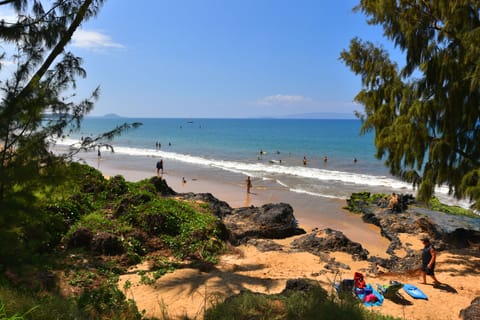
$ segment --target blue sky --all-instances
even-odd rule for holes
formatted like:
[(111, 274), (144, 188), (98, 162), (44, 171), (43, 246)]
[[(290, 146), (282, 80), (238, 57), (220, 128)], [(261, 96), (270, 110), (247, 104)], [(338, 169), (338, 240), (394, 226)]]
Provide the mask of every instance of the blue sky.
[(353, 103), (353, 98), (360, 89), (360, 80), (338, 58), (342, 49), (348, 48), (350, 40), (355, 36), (378, 43), (384, 43), (381, 28), (366, 25), (366, 17), (351, 10), (359, 1), (291, 0), (161, 0), (142, 1), (108, 0), (96, 18), (86, 22), (76, 34), (69, 48), (76, 54), (83, 57), (88, 78), (78, 81), (79, 95), (85, 97), (99, 84), (102, 94), (91, 115), (111, 113), (132, 117), (218, 117), (227, 118), (250, 117), (276, 117), (294, 114), (317, 113), (337, 113), (353, 118), (353, 111), (363, 108)]

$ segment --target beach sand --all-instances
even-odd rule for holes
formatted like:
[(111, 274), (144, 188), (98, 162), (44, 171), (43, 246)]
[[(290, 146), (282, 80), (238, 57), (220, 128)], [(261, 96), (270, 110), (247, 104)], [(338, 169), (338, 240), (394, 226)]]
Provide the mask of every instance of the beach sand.
[[(467, 307), (475, 297), (480, 296), (480, 254), (444, 251), (438, 254), (436, 271), (437, 277), (444, 285), (437, 287), (420, 284), (420, 274), (387, 274), (375, 276), (367, 272), (369, 265), (367, 261), (354, 261), (350, 255), (338, 251), (328, 255), (349, 266), (350, 270), (341, 269), (338, 275), (324, 269), (324, 263), (316, 256), (303, 252), (292, 252), (290, 248), (292, 238), (274, 241), (283, 246), (283, 251), (260, 252), (254, 246), (244, 245), (234, 248), (233, 252), (222, 256), (219, 264), (210, 272), (202, 272), (196, 269), (183, 269), (164, 275), (152, 285), (139, 285), (140, 277), (135, 271), (148, 270), (148, 265), (139, 265), (120, 277), (119, 286), (126, 293), (127, 297), (135, 300), (139, 310), (145, 310), (147, 316), (161, 317), (167, 314), (174, 318), (184, 315), (201, 319), (204, 308), (244, 289), (265, 293), (278, 293), (283, 290), (288, 279), (297, 278), (308, 278), (318, 280), (326, 290), (332, 291), (334, 281), (352, 278), (355, 271), (363, 272), (368, 284), (387, 284), (391, 279), (416, 285), (427, 294), (429, 300), (415, 300), (402, 291), (403, 303), (396, 303), (386, 299), (382, 307), (370, 307), (375, 311), (405, 319), (458, 319), (460, 310)], [(211, 168), (197, 169), (181, 163), (167, 162), (163, 177), (176, 192), (208, 192), (235, 207), (281, 202), (291, 203), (300, 225), (308, 232), (315, 228), (323, 229), (327, 227), (341, 231), (352, 240), (359, 242), (373, 255), (385, 257), (389, 241), (380, 236), (379, 228), (363, 222), (359, 216), (343, 210), (344, 201), (297, 194), (281, 188), (269, 181), (253, 180), (252, 194), (248, 195), (245, 188), (245, 175), (220, 173)], [(100, 161), (92, 154), (83, 154), (85, 161), (109, 176), (120, 174), (130, 181), (137, 181), (155, 175), (155, 158), (130, 160), (126, 158), (117, 161), (114, 156), (103, 156)], [(420, 235), (401, 234), (400, 238), (403, 244), (417, 250), (421, 249)], [(186, 179), (187, 183), (182, 183), (182, 176)], [(127, 280), (132, 286), (124, 286)]]

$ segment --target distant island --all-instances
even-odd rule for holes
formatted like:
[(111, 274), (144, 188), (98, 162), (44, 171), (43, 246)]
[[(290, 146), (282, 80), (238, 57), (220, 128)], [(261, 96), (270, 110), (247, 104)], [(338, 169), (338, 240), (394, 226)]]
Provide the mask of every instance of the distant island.
[(114, 113), (109, 113), (107, 114), (106, 114), (102, 117), (105, 118), (123, 118), (119, 115)]
[(276, 117), (274, 118), (287, 119), (357, 119), (355, 115), (352, 113), (346, 113), (324, 112), (313, 112), (311, 113), (293, 114), (282, 116)]

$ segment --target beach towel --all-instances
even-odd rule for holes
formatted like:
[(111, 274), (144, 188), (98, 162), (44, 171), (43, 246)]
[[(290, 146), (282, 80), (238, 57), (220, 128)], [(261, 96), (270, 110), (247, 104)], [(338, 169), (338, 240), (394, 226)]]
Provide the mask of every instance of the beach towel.
[(384, 297), (377, 291), (373, 288), (371, 284), (366, 284), (364, 289), (358, 288), (356, 288), (356, 294), (358, 298), (362, 301), (365, 306), (382, 306), (384, 299)]

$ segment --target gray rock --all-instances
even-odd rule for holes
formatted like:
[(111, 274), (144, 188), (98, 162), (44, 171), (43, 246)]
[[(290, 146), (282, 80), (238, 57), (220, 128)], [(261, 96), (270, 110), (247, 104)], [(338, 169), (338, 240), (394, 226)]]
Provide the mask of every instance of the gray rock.
[(235, 245), (242, 243), (246, 243), (249, 239), (261, 238), (270, 239), (280, 239), (305, 233), (305, 231), (297, 226), (297, 222), (293, 214), (293, 208), (288, 204), (282, 202), (277, 204), (267, 204), (260, 207), (247, 207), (235, 209), (228, 215), (223, 218), (224, 223), (231, 236), (230, 242)]
[(219, 200), (210, 193), (197, 193), (199, 194), (191, 193), (185, 193), (180, 196), (186, 200), (200, 201), (208, 204), (210, 209), (214, 215), (220, 218), (224, 217), (232, 212), (232, 208), (224, 201)]
[(480, 320), (480, 297), (477, 297), (472, 301), (470, 306), (460, 311), (460, 317), (464, 320)]
[(291, 243), (292, 247), (298, 249), (302, 249), (315, 255), (320, 256), (325, 252), (333, 252), (337, 251), (344, 252), (351, 254), (354, 260), (366, 260), (368, 256), (369, 252), (361, 246), (362, 245), (349, 239), (341, 232), (327, 228), (316, 232), (312, 232), (295, 240)]

